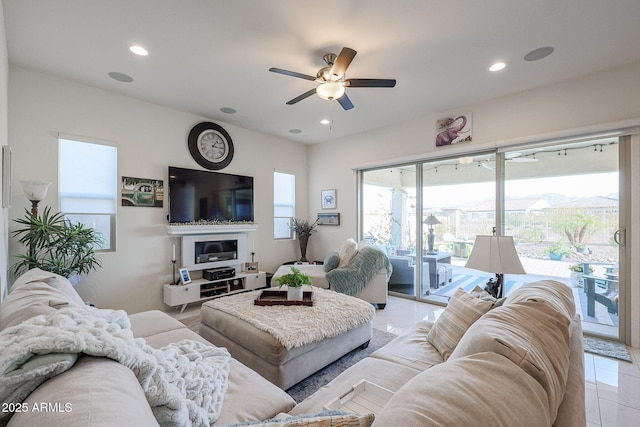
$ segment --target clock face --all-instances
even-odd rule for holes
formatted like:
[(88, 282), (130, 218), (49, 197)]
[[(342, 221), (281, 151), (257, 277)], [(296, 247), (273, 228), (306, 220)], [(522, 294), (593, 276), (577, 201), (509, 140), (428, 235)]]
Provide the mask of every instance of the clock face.
[(233, 157), (234, 152), (233, 143), (229, 134), (220, 126), (214, 123), (208, 122), (203, 122), (194, 126), (191, 130), (188, 137), (188, 144), (190, 152), (195, 161), (202, 166), (208, 169), (221, 169), (229, 165)]
[(222, 136), (217, 132), (213, 130), (207, 130), (202, 132), (198, 138), (198, 149), (202, 156), (210, 161), (218, 163), (224, 160), (227, 156), (229, 152), (228, 145)]

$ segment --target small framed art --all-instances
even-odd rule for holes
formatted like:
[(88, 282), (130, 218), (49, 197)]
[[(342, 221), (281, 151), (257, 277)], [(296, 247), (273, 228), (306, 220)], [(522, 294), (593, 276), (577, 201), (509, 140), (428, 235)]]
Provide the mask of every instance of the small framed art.
[(189, 272), (187, 268), (180, 268), (179, 270), (180, 278), (180, 282), (182, 285), (186, 285), (192, 282)]
[(318, 225), (327, 225), (336, 226), (340, 225), (340, 214), (338, 213), (318, 213), (318, 217), (317, 222)]
[(321, 205), (322, 209), (335, 209), (337, 205), (336, 200), (336, 189), (330, 189), (326, 190), (321, 190)]
[(250, 273), (258, 273), (259, 269), (259, 263), (257, 262), (246, 262), (245, 265), (245, 272)]

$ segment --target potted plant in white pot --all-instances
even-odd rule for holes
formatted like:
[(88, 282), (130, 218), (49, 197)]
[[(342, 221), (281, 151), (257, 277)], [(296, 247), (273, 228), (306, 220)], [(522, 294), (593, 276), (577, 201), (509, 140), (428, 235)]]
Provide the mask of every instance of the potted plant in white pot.
[(303, 300), (303, 285), (312, 285), (311, 276), (301, 273), (299, 269), (291, 265), (291, 273), (282, 276), (276, 279), (280, 287), (287, 285), (287, 300)]
[(19, 237), (18, 241), (27, 247), (27, 253), (16, 256), (20, 260), (11, 266), (11, 274), (17, 276), (33, 268), (39, 268), (69, 278), (74, 285), (78, 283), (81, 276), (90, 272), (101, 266), (100, 261), (96, 258), (95, 247), (99, 247), (104, 240), (99, 233), (81, 223), (74, 223), (69, 220), (60, 212), (51, 215), (50, 208), (46, 207), (41, 215), (35, 216), (27, 210), (24, 218), (19, 218), (14, 221), (24, 226), (13, 231), (14, 236)]
[[(569, 266), (570, 271), (571, 285), (573, 287), (583, 287), (583, 275), (585, 274), (584, 269), (584, 263), (578, 263)], [(589, 265), (587, 274), (592, 274), (593, 270)]]

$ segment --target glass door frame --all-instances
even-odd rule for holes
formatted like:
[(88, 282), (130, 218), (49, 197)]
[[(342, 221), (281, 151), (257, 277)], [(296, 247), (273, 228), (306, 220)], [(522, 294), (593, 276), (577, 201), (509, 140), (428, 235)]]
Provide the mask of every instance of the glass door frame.
[[(630, 315), (631, 295), (629, 287), (630, 268), (635, 268), (629, 264), (630, 258), (630, 248), (625, 244), (632, 225), (626, 194), (631, 185), (628, 159), (629, 146), (632, 140), (638, 142), (640, 137), (635, 130), (630, 132), (626, 129), (618, 131), (619, 139), (618, 147), (619, 153), (619, 164), (618, 171), (620, 178), (619, 207), (619, 227), (623, 236), (619, 251), (620, 275), (620, 297), (618, 337), (606, 336), (608, 338), (630, 343)], [(423, 225), (421, 220), (423, 205), (422, 185), (424, 164), (443, 160), (491, 153), (495, 155), (495, 189), (496, 199), (495, 224), (500, 235), (504, 233), (504, 209), (505, 201), (504, 180), (505, 152), (526, 148), (549, 146), (595, 138), (600, 135), (591, 135), (560, 140), (537, 142), (533, 141), (526, 143), (470, 152), (463, 152), (452, 155), (418, 160), (402, 164), (412, 164), (416, 166), (416, 203), (420, 208), (416, 210), (416, 248), (423, 248)], [(401, 164), (394, 164), (357, 170), (358, 235), (362, 239), (363, 229), (362, 206), (363, 202), (362, 183), (363, 173), (369, 170), (397, 167)], [(416, 282), (413, 296), (398, 294), (397, 296), (434, 304), (445, 305), (444, 303), (423, 298), (420, 294), (421, 284)], [(416, 270), (416, 278), (422, 277), (421, 268), (423, 263), (417, 263)]]

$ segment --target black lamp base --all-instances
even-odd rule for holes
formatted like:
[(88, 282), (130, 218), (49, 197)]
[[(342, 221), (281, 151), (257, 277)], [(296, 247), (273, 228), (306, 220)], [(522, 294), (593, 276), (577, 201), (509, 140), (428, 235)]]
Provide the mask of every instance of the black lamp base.
[(504, 282), (503, 274), (496, 274), (496, 279), (490, 279), (487, 283), (485, 289), (491, 296), (498, 299), (503, 297), (503, 280)]
[(427, 237), (428, 241), (428, 249), (427, 254), (430, 255), (434, 255), (438, 253), (434, 250), (434, 241), (435, 239), (434, 232), (433, 228), (429, 228), (429, 233)]

